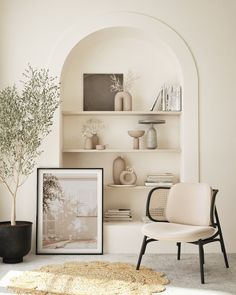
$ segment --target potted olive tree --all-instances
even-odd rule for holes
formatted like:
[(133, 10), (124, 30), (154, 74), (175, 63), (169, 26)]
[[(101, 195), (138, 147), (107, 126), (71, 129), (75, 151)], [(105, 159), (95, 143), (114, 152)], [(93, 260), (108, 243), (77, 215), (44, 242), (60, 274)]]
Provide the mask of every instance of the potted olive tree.
[(33, 172), (36, 163), (36, 159), (42, 152), (40, 148), (43, 139), (50, 133), (53, 122), (53, 116), (55, 111), (59, 105), (59, 86), (56, 82), (56, 78), (50, 76), (48, 69), (33, 69), (30, 65), (23, 74), (23, 79), (21, 82), (21, 87), (11, 86), (0, 91), (0, 182), (6, 189), (6, 193), (11, 199), (12, 204), (10, 221), (0, 222), (0, 255), (5, 263), (17, 263), (22, 261), (24, 256), (30, 251), (31, 245), (31, 241), (32, 223), (25, 221), (16, 221), (16, 201), (18, 192), (20, 188), (24, 183), (29, 175)]

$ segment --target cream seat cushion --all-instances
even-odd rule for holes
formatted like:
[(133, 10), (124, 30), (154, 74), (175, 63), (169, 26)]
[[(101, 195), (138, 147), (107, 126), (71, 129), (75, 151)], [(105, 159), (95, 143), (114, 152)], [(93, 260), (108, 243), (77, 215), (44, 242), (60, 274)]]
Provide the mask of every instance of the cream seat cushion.
[(207, 238), (213, 235), (216, 231), (216, 229), (210, 226), (198, 226), (179, 224), (175, 223), (161, 222), (154, 222), (146, 224), (142, 228), (142, 233), (146, 236), (153, 239), (166, 241), (183, 242), (193, 242), (198, 240)]

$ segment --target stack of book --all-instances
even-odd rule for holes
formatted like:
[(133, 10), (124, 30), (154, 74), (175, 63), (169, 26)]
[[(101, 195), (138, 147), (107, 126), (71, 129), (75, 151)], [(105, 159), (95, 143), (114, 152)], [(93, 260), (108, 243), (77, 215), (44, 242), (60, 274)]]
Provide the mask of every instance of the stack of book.
[(150, 111), (154, 111), (155, 105), (159, 111), (181, 111), (182, 107), (182, 89), (180, 85), (168, 85), (164, 84), (161, 88), (155, 99), (151, 108)]
[(148, 174), (145, 182), (145, 186), (158, 186), (169, 187), (173, 185), (174, 177), (175, 176), (171, 173), (158, 173), (154, 174)]
[(104, 220), (109, 222), (116, 221), (132, 221), (132, 217), (131, 210), (129, 209), (109, 209), (105, 212), (105, 216)]

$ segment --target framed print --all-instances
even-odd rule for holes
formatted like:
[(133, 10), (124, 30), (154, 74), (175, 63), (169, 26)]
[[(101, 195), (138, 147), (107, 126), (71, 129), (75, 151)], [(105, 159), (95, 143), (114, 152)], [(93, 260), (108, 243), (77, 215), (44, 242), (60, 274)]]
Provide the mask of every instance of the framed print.
[(112, 81), (110, 76), (115, 75), (123, 86), (123, 74), (91, 74), (83, 74), (83, 111), (114, 111), (114, 99), (116, 92), (112, 92), (111, 89)]
[(103, 248), (103, 168), (89, 169), (83, 168), (79, 169), (61, 168), (37, 168), (37, 209), (36, 254), (103, 254)]

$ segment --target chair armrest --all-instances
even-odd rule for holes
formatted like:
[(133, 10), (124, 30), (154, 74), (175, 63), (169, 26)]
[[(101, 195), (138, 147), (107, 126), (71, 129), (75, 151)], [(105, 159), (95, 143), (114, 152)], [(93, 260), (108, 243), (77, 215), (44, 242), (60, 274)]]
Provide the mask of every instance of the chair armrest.
[(154, 188), (150, 190), (147, 197), (146, 206), (146, 216), (151, 220), (155, 222), (168, 222), (164, 220), (158, 220), (153, 218), (150, 214), (150, 204), (153, 193), (154, 192), (157, 190), (164, 189), (168, 190), (171, 188), (165, 187), (154, 187)]

